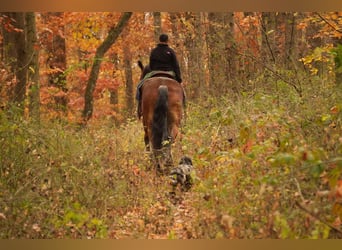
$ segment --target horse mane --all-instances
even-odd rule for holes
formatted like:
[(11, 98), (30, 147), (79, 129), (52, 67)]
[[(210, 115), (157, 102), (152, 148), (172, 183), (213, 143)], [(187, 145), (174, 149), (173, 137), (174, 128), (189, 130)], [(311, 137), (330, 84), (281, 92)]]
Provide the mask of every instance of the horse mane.
[(144, 69), (143, 63), (139, 60), (138, 61), (138, 65), (140, 68), (142, 72)]

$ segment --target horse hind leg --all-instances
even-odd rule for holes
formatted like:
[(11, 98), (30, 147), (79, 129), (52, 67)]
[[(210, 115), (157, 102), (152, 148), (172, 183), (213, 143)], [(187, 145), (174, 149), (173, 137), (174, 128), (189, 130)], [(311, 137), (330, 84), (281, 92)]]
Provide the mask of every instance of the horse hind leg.
[(169, 145), (164, 145), (161, 149), (155, 149), (153, 154), (154, 158), (154, 163), (157, 174), (168, 175), (170, 171), (173, 166), (173, 160), (171, 152), (171, 145), (170, 141), (165, 141), (166, 144), (168, 144)]
[(164, 152), (165, 156), (164, 154), (165, 164), (164, 162), (166, 173), (164, 174), (169, 174), (170, 170), (173, 166), (173, 159), (171, 149), (171, 140), (169, 140), (169, 145), (164, 148)]
[(150, 144), (149, 137), (146, 131), (144, 137), (145, 148), (148, 153), (150, 150)]

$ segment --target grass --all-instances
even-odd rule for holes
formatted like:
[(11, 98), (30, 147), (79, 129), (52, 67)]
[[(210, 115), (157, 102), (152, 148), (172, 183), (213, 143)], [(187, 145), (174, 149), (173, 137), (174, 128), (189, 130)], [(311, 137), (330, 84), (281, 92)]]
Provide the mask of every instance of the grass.
[[(279, 84), (277, 96), (266, 92), (254, 93), (245, 93), (238, 97), (207, 98), (198, 103), (188, 102), (188, 118), (184, 128), (183, 140), (173, 148), (175, 162), (183, 155), (191, 156), (196, 170), (194, 187), (176, 204), (172, 203), (168, 195), (171, 188), (166, 178), (157, 176), (149, 167), (149, 157), (144, 151), (142, 126), (140, 121), (130, 120), (119, 126), (103, 121), (93, 121), (85, 128), (81, 129), (69, 123), (44, 121), (38, 126), (4, 111), (0, 112), (0, 169), (1, 173), (0, 190), (0, 238), (211, 238), (341, 238), (339, 220), (342, 215), (334, 208), (338, 201), (333, 192), (341, 176), (341, 155), (342, 151), (341, 126), (341, 91), (333, 88), (319, 89), (312, 86), (305, 91), (302, 98), (297, 96), (285, 85)], [(328, 190), (330, 195), (317, 195)]]

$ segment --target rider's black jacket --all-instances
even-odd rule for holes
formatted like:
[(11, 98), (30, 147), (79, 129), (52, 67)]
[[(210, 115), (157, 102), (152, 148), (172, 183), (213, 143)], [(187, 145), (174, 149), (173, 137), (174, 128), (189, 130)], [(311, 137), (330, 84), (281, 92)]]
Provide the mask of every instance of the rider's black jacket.
[(175, 53), (173, 49), (168, 46), (168, 44), (160, 43), (151, 51), (150, 58), (150, 67), (152, 71), (156, 70), (167, 71), (173, 71), (175, 74), (175, 79), (180, 83), (182, 82), (179, 64)]

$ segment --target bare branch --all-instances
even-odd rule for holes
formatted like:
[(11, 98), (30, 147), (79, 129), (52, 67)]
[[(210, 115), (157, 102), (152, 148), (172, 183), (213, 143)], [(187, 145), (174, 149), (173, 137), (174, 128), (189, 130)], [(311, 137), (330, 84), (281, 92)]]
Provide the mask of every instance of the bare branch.
[(342, 30), (341, 30), (337, 28), (333, 25), (326, 19), (318, 13), (316, 11), (316, 13), (321, 19), (322, 20), (332, 28), (336, 31), (340, 33), (342, 33)]
[(329, 223), (326, 222), (319, 218), (311, 211), (303, 205), (301, 204), (297, 201), (295, 201), (295, 205), (308, 214), (318, 221), (322, 223), (330, 228), (335, 231), (341, 234), (342, 236), (342, 230), (338, 228), (337, 228)]

